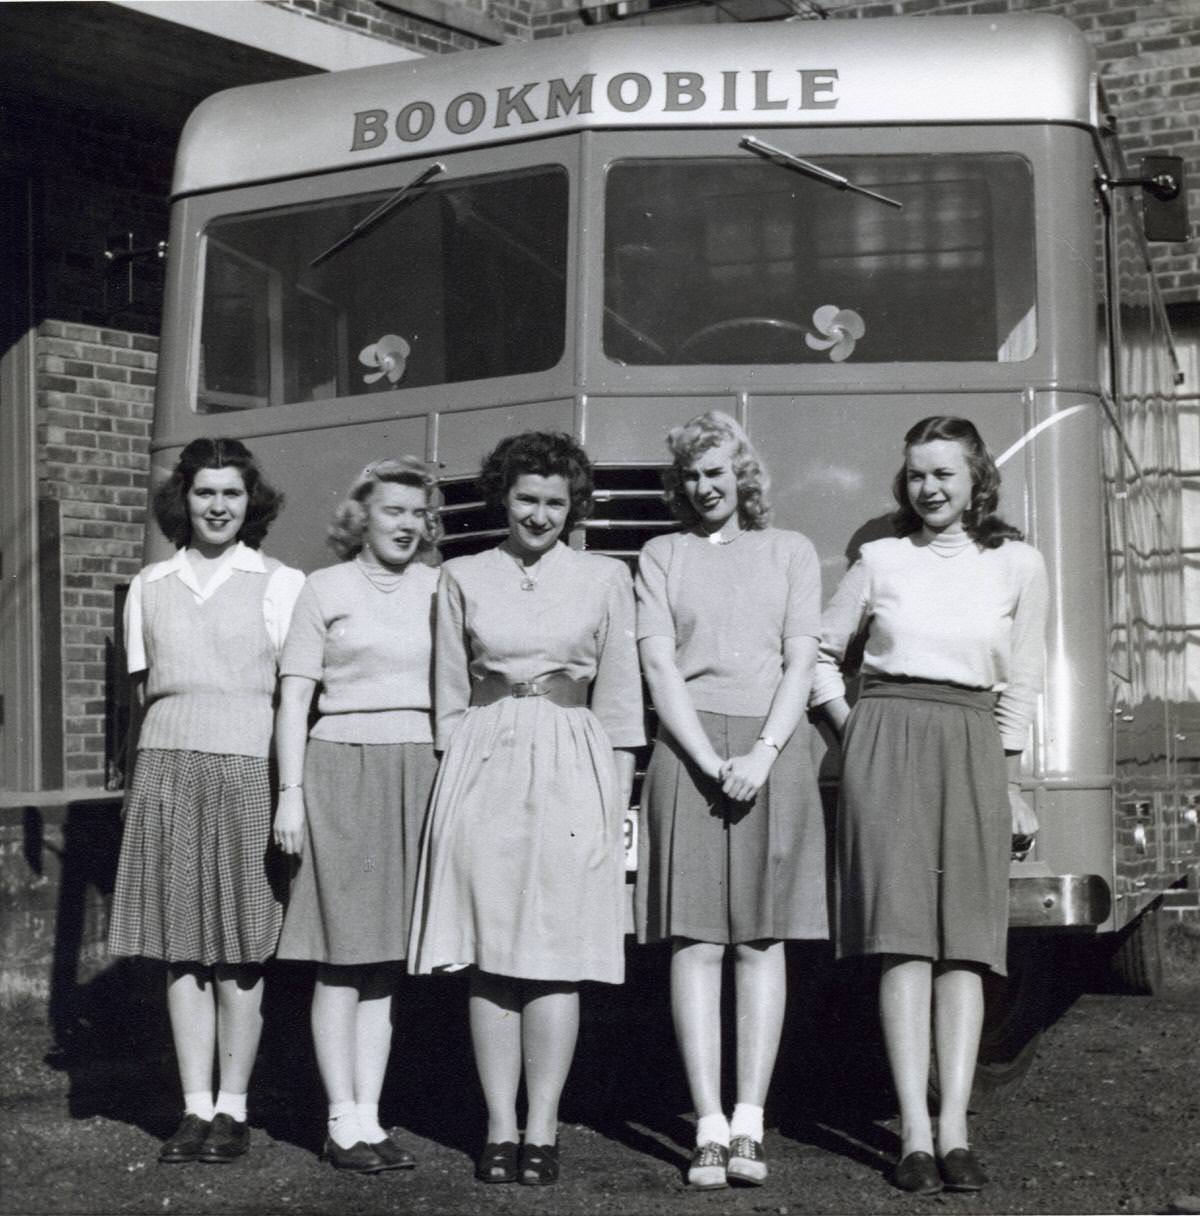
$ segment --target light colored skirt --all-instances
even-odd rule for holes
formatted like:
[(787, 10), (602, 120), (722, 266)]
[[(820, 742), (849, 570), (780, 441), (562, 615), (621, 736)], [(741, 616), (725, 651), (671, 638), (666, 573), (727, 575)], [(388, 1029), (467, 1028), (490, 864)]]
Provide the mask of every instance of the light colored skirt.
[(308, 740), (304, 776), (306, 839), (293, 880), (277, 956), (282, 959), (312, 960), (335, 965), (360, 965), (405, 959), (421, 832), (437, 767), (431, 743), (363, 744)]
[(1011, 822), (1003, 748), (993, 714), (995, 694), (924, 682), (868, 681), (850, 717), (844, 737), (837, 849), (838, 897), (837, 947), (839, 956), (882, 953), (979, 963), (1005, 974)]
[(125, 809), (124, 828), (107, 945), (111, 953), (202, 964), (261, 963), (273, 955), (281, 923), (282, 868), (270, 845), (272, 803), (267, 758), (164, 749), (139, 750)]
[[(768, 779), (752, 804), (729, 802), (718, 783), (701, 774), (671, 736), (661, 729), (650, 759), (642, 795), (642, 820), (635, 899), (635, 916), (639, 941), (648, 943), (676, 936), (711, 943), (733, 943), (777, 939), (826, 939), (829, 935), (825, 825), (806, 723), (801, 723), (775, 762)], [(763, 719), (699, 712), (698, 717), (719, 755), (732, 756), (748, 753), (761, 731)]]
[(624, 979), (624, 902), (623, 819), (611, 743), (590, 709), (558, 707), (545, 697), (511, 698), (466, 710), (442, 759), (422, 848), (409, 957), (410, 969), (417, 974), (472, 964), (497, 975), (560, 982), (595, 980), (617, 983)]

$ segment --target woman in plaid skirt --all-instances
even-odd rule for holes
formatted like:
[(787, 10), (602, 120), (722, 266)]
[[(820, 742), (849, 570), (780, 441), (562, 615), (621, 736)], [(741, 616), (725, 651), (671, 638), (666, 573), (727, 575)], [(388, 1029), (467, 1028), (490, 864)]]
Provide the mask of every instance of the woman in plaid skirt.
[[(144, 714), (137, 739), (137, 759), (125, 809), (125, 822), (109, 937), (111, 953), (163, 959), (167, 964), (167, 1004), (184, 1096), (184, 1118), (158, 1154), (162, 1163), (231, 1161), (249, 1149), (245, 1098), (261, 1031), (262, 964), (275, 952), (282, 907), (268, 867), (272, 804), (268, 767), (277, 658), (304, 575), (262, 555), (259, 547), (282, 504), (244, 445), (235, 439), (205, 439), (190, 442), (152, 503), (158, 525), (179, 548), (174, 557), (141, 570), (132, 583), (125, 610), (128, 664)], [(214, 1057), (220, 1082), (215, 1100), (212, 1086)]]

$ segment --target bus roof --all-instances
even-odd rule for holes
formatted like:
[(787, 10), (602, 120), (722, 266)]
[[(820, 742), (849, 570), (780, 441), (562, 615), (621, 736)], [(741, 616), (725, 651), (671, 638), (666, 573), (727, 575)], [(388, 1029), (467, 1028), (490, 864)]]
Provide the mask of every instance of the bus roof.
[(889, 18), (600, 30), (564, 37), (236, 88), (210, 96), (193, 112), (180, 139), (173, 193), (177, 196), (591, 128), (735, 127), (1050, 122), (1096, 125), (1094, 71), (1090, 49), (1078, 29), (1062, 18), (1041, 13), (995, 16)]

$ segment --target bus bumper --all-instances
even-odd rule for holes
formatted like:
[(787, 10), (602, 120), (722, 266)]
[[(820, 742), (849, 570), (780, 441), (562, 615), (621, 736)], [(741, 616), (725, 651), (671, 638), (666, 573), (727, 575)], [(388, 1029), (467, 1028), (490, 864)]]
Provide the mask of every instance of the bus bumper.
[(1061, 928), (1098, 926), (1109, 918), (1112, 908), (1112, 897), (1109, 885), (1100, 875), (1091, 874), (1010, 876), (1009, 891), (1010, 928)]

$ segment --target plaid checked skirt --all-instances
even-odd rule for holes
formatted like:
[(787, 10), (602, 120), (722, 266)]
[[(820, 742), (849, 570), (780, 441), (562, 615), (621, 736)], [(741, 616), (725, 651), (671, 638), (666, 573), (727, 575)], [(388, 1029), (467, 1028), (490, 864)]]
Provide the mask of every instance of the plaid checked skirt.
[(132, 784), (126, 802), (124, 829), (108, 939), (109, 953), (204, 964), (264, 962), (274, 953), (282, 919), (282, 861), (270, 846), (272, 802), (267, 758), (164, 749), (147, 749), (139, 751)]

